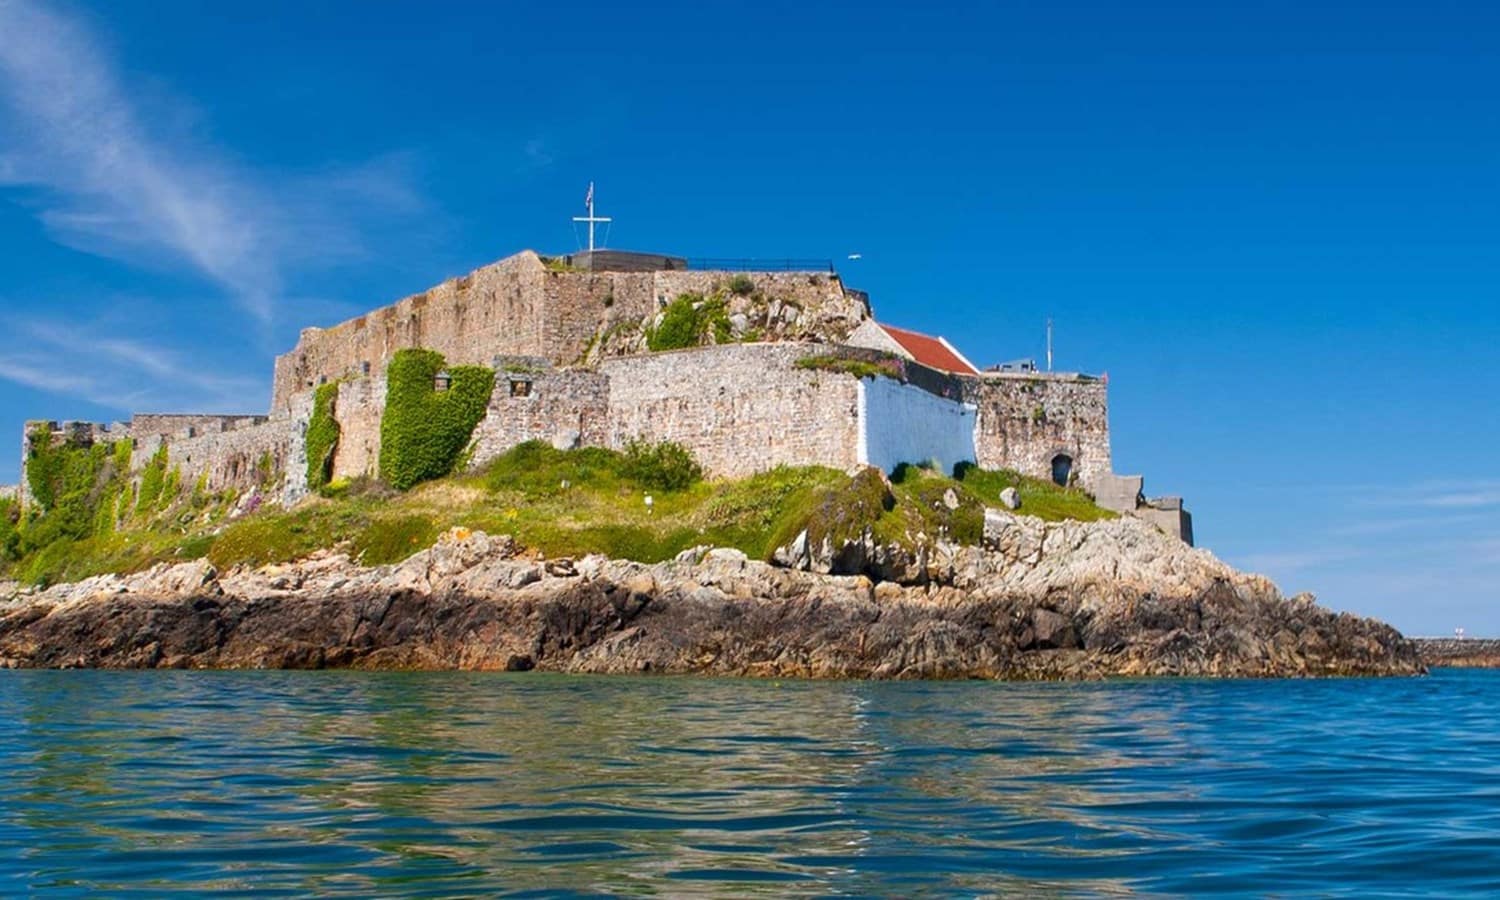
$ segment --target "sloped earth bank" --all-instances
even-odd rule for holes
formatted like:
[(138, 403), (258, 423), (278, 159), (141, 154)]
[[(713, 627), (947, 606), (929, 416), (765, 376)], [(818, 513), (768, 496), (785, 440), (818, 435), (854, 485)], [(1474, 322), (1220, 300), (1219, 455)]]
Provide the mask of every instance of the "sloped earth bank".
[(935, 544), (912, 551), (875, 547), (868, 541), (810, 548), (805, 536), (778, 550), (776, 565), (749, 561), (736, 550), (697, 550), (656, 566), (602, 558), (544, 561), (521, 553), (508, 538), (456, 531), (399, 565), (365, 569), (332, 552), (291, 565), (219, 573), (201, 561), (65, 585), (0, 601), (0, 665), (12, 667), (322, 667), (529, 670), (606, 673), (684, 673), (786, 677), (1083, 679), (1134, 675), (1237, 676), (1416, 674), (1425, 670), (1411, 642), (1383, 623), (1319, 608), (1307, 594), (1288, 600), (1265, 578), (1235, 572), (1207, 552), (1187, 547), (1136, 520), (1050, 524), (991, 511), (986, 516), (984, 549)]

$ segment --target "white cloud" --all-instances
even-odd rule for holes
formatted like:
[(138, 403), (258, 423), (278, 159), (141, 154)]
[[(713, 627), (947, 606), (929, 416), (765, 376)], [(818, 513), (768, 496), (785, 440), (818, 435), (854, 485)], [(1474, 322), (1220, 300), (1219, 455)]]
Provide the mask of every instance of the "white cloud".
[(263, 410), (269, 390), (267, 380), (235, 373), (223, 359), (209, 352), (189, 355), (167, 349), (147, 339), (112, 332), (104, 333), (84, 323), (11, 318), (0, 321), (6, 339), (0, 341), (0, 377), (35, 389), (75, 397), (128, 414), (138, 411), (186, 411), (253, 412)]
[(291, 266), (363, 256), (362, 227), (373, 218), (409, 215), (423, 210), (424, 202), (410, 184), (409, 160), (396, 156), (342, 170), (303, 175), (253, 172), (199, 139), (173, 131), (165, 123), (185, 118), (167, 111), (147, 116), (97, 38), (83, 25), (28, 0), (0, 0), (0, 123), (11, 136), (0, 156), (0, 184), (33, 189), (38, 216), (56, 240), (76, 249), (137, 263), (188, 269), (222, 287), (254, 319), (264, 323), (272, 319)]

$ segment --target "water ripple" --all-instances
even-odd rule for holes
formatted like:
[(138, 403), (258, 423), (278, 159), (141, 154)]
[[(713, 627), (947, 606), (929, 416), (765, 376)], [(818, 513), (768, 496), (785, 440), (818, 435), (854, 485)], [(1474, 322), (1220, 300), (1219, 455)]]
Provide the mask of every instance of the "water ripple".
[(201, 893), (256, 896), (356, 895), (471, 896), (1047, 894), (1051, 895), (1485, 895), (1500, 892), (1500, 673), (1442, 671), (1427, 679), (1245, 682), (1152, 681), (1081, 685), (811, 683), (464, 674), (0, 672), (0, 894)]

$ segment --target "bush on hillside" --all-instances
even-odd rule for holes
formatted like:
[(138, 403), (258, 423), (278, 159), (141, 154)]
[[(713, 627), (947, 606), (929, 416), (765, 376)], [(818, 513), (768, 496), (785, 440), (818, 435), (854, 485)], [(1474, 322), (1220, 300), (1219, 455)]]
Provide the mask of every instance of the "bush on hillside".
[(688, 449), (677, 443), (668, 441), (653, 443), (633, 439), (625, 448), (621, 474), (642, 487), (666, 491), (683, 491), (702, 479), (704, 471)]

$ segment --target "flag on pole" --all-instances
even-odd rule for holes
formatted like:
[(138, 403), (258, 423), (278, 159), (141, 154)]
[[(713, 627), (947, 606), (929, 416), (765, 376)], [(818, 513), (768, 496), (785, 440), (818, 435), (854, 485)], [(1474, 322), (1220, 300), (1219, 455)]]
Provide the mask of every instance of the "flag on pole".
[(586, 209), (591, 210), (593, 202), (594, 190), (594, 184), (590, 182), (587, 192), (585, 202)]

